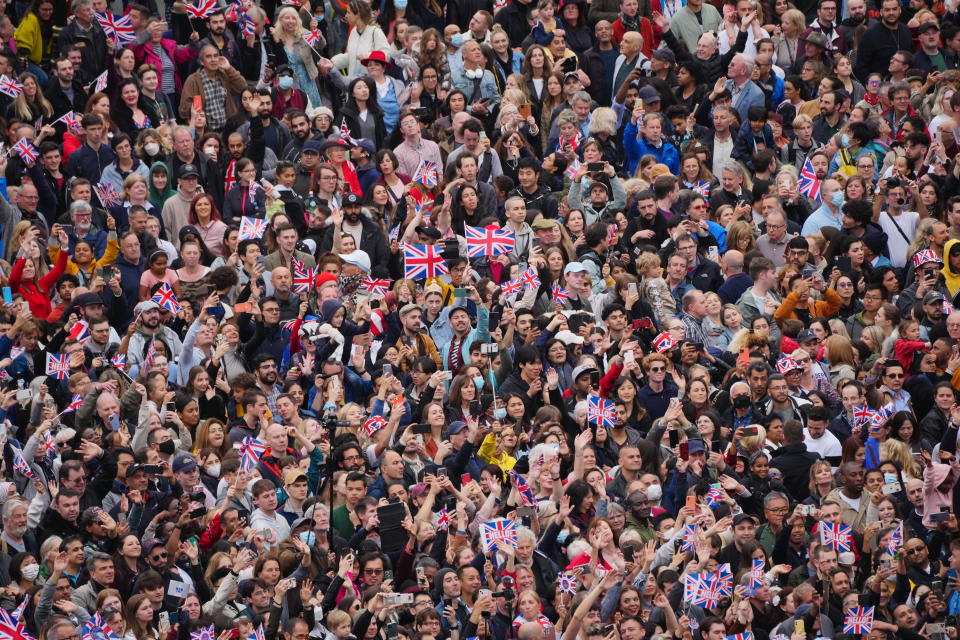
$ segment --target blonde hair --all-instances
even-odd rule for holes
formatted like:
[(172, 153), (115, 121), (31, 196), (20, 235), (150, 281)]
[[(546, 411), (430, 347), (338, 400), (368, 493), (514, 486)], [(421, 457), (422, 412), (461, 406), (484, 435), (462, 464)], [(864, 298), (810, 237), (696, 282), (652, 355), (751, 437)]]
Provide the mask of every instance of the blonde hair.
[(889, 438), (881, 445), (886, 447), (886, 453), (885, 458), (898, 463), (905, 473), (915, 478), (920, 477), (920, 471), (919, 467), (914, 460), (912, 453), (908, 445), (894, 438)]
[(766, 441), (766, 431), (764, 427), (759, 425), (749, 425), (757, 429), (757, 435), (745, 437), (741, 437), (739, 441), (740, 446), (749, 454), (756, 452), (761, 450)]
[[(745, 253), (756, 249), (756, 240), (751, 225), (745, 221), (741, 220), (735, 220), (727, 227), (727, 248), (742, 251)], [(745, 250), (741, 250), (738, 244), (741, 239), (749, 239), (749, 243)]]
[(131, 186), (138, 182), (143, 182), (148, 188), (148, 194), (147, 198), (149, 201), (149, 182), (141, 174), (133, 172), (124, 179), (120, 195), (122, 200), (129, 200), (128, 192)]
[(791, 23), (796, 31), (798, 37), (806, 29), (806, 19), (804, 13), (799, 10), (794, 8), (788, 10), (781, 15), (781, 21), (785, 21)]
[(662, 263), (658, 254), (647, 251), (642, 253), (637, 259), (636, 262), (637, 269), (641, 276), (651, 269), (655, 268), (660, 269), (662, 268)]
[(608, 107), (599, 107), (593, 111), (588, 129), (589, 135), (601, 134), (605, 134), (609, 136), (615, 135), (617, 130), (617, 116), (613, 109)]
[[(295, 19), (294, 26), (294, 33), (297, 39), (301, 39), (304, 32), (304, 30), (300, 16), (297, 10), (291, 6), (283, 6), (277, 13), (275, 22), (278, 26), (282, 17), (286, 14), (292, 14)], [(285, 31), (282, 29), (278, 29), (278, 34), (281, 34)]]
[(827, 349), (827, 360), (831, 367), (841, 364), (846, 364), (852, 367), (856, 366), (853, 347), (849, 338), (841, 335), (831, 335), (824, 340), (824, 345)]

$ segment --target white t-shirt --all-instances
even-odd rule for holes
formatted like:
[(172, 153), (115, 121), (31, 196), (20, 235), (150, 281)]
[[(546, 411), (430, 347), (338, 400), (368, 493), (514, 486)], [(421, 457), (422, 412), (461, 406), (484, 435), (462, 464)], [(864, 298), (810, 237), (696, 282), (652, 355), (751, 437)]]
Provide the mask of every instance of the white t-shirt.
[(915, 234), (920, 215), (916, 212), (902, 212), (899, 216), (893, 217), (886, 211), (882, 211), (879, 217), (879, 224), (887, 236), (890, 261), (894, 267), (902, 268), (906, 265), (907, 257), (907, 251)]
[(833, 457), (840, 457), (842, 454), (842, 445), (838, 438), (828, 430), (819, 438), (812, 438), (809, 433), (809, 429), (804, 428), (804, 443), (808, 451), (820, 454), (822, 458)]

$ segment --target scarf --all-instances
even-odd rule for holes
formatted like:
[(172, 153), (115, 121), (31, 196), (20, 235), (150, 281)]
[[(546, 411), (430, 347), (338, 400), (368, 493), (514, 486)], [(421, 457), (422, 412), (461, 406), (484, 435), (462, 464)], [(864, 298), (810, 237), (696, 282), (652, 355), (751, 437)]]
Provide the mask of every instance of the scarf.
[(623, 24), (625, 31), (640, 31), (640, 21), (641, 17), (639, 13), (632, 18), (630, 18), (624, 14), (620, 12), (620, 18)]

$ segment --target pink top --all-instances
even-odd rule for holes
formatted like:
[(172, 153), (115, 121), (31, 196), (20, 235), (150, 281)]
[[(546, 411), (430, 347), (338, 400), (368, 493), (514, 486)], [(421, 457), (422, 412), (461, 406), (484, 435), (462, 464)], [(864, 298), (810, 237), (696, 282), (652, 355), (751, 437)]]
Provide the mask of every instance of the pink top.
[(174, 270), (167, 269), (163, 278), (157, 278), (151, 270), (147, 269), (141, 276), (140, 285), (149, 289), (161, 282), (165, 282), (171, 286), (179, 282), (179, 279)]

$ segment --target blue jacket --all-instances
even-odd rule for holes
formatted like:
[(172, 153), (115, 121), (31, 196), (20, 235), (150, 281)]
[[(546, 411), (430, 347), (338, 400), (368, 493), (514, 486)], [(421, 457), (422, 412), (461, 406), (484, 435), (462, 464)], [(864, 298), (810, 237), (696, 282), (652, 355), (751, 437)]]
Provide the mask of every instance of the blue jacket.
[(634, 174), (642, 156), (648, 154), (655, 156), (659, 163), (666, 165), (673, 175), (680, 175), (679, 153), (673, 145), (663, 139), (659, 148), (655, 147), (640, 136), (638, 126), (629, 121), (625, 128), (623, 140), (627, 158), (627, 175)]
[[(467, 335), (463, 342), (463, 359), (464, 363), (469, 363), (469, 346), (475, 341), (490, 342), (489, 325), (489, 311), (485, 306), (480, 305), (477, 311), (477, 321), (476, 325)], [(443, 369), (448, 369), (449, 365), (448, 361), (450, 345), (453, 338), (453, 333), (451, 329), (450, 335), (443, 341), (435, 341), (436, 346), (442, 357)], [(449, 325), (449, 316), (450, 312), (459, 307), (447, 307), (441, 311), (440, 317), (443, 317)]]
[[(755, 135), (750, 126), (749, 121), (744, 121), (739, 130), (732, 157), (746, 164), (750, 171), (754, 169), (752, 162), (752, 155), (756, 152)], [(770, 125), (765, 124), (760, 134), (763, 140), (764, 146), (768, 149), (777, 150)]]

